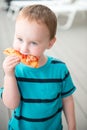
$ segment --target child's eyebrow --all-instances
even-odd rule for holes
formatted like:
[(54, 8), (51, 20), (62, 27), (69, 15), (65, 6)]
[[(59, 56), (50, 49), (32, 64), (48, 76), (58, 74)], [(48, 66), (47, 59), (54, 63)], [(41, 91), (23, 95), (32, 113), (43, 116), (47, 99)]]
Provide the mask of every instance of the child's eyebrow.
[(30, 42), (39, 43), (41, 43), (40, 40), (30, 40)]
[(19, 34), (17, 34), (14, 36), (21, 38), (23, 37)]

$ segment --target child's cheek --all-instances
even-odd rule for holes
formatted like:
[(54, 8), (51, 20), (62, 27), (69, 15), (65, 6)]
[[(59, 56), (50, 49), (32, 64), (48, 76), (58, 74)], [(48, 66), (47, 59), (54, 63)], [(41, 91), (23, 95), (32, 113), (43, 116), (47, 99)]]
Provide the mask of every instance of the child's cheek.
[(18, 43), (16, 42), (13, 43), (13, 48), (16, 50), (20, 51), (20, 47)]

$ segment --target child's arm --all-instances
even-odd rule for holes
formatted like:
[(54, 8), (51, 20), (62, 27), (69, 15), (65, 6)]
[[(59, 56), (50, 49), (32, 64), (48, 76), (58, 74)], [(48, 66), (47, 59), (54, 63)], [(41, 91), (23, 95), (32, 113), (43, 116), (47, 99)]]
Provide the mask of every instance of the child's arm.
[(16, 56), (10, 56), (6, 57), (6, 58), (3, 63), (3, 68), (5, 73), (4, 80), (4, 85), (3, 96), (2, 94), (3, 101), (6, 106), (11, 109), (14, 109), (19, 105), (20, 101), (20, 96), (16, 80), (14, 73), (14, 69), (16, 65), (20, 62), (20, 59)]
[(72, 96), (68, 96), (70, 97), (63, 98), (63, 108), (66, 119), (68, 127), (68, 130), (76, 130), (76, 124), (75, 117), (74, 104), (73, 97)]

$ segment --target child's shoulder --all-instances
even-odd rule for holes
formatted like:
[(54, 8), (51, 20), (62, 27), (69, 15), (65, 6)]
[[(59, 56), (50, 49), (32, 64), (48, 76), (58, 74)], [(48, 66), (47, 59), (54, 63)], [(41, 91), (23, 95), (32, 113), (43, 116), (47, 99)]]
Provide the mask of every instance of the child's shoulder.
[(48, 56), (49, 61), (50, 60), (52, 64), (65, 65), (65, 62), (60, 59), (59, 59), (55, 57)]
[(68, 70), (67, 66), (65, 62), (57, 58), (53, 57), (48, 56), (50, 57), (49, 58), (51, 62), (52, 65), (56, 68), (56, 67), (60, 69), (62, 69), (68, 71)]
[(65, 64), (65, 62), (57, 58), (53, 57), (51, 57), (49, 56), (50, 59), (53, 64), (60, 64), (58, 63), (62, 64)]

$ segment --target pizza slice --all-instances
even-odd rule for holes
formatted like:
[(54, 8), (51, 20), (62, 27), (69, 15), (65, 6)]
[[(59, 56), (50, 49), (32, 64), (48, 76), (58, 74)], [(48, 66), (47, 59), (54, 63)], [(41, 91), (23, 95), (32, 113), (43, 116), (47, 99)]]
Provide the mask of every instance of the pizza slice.
[(31, 55), (25, 55), (16, 50), (15, 50), (12, 48), (8, 48), (4, 50), (4, 54), (9, 55), (13, 55), (13, 54), (18, 56), (19, 57), (20, 57), (22, 63), (23, 63), (29, 66), (36, 68), (38, 68), (39, 64), (39, 58), (35, 56)]

